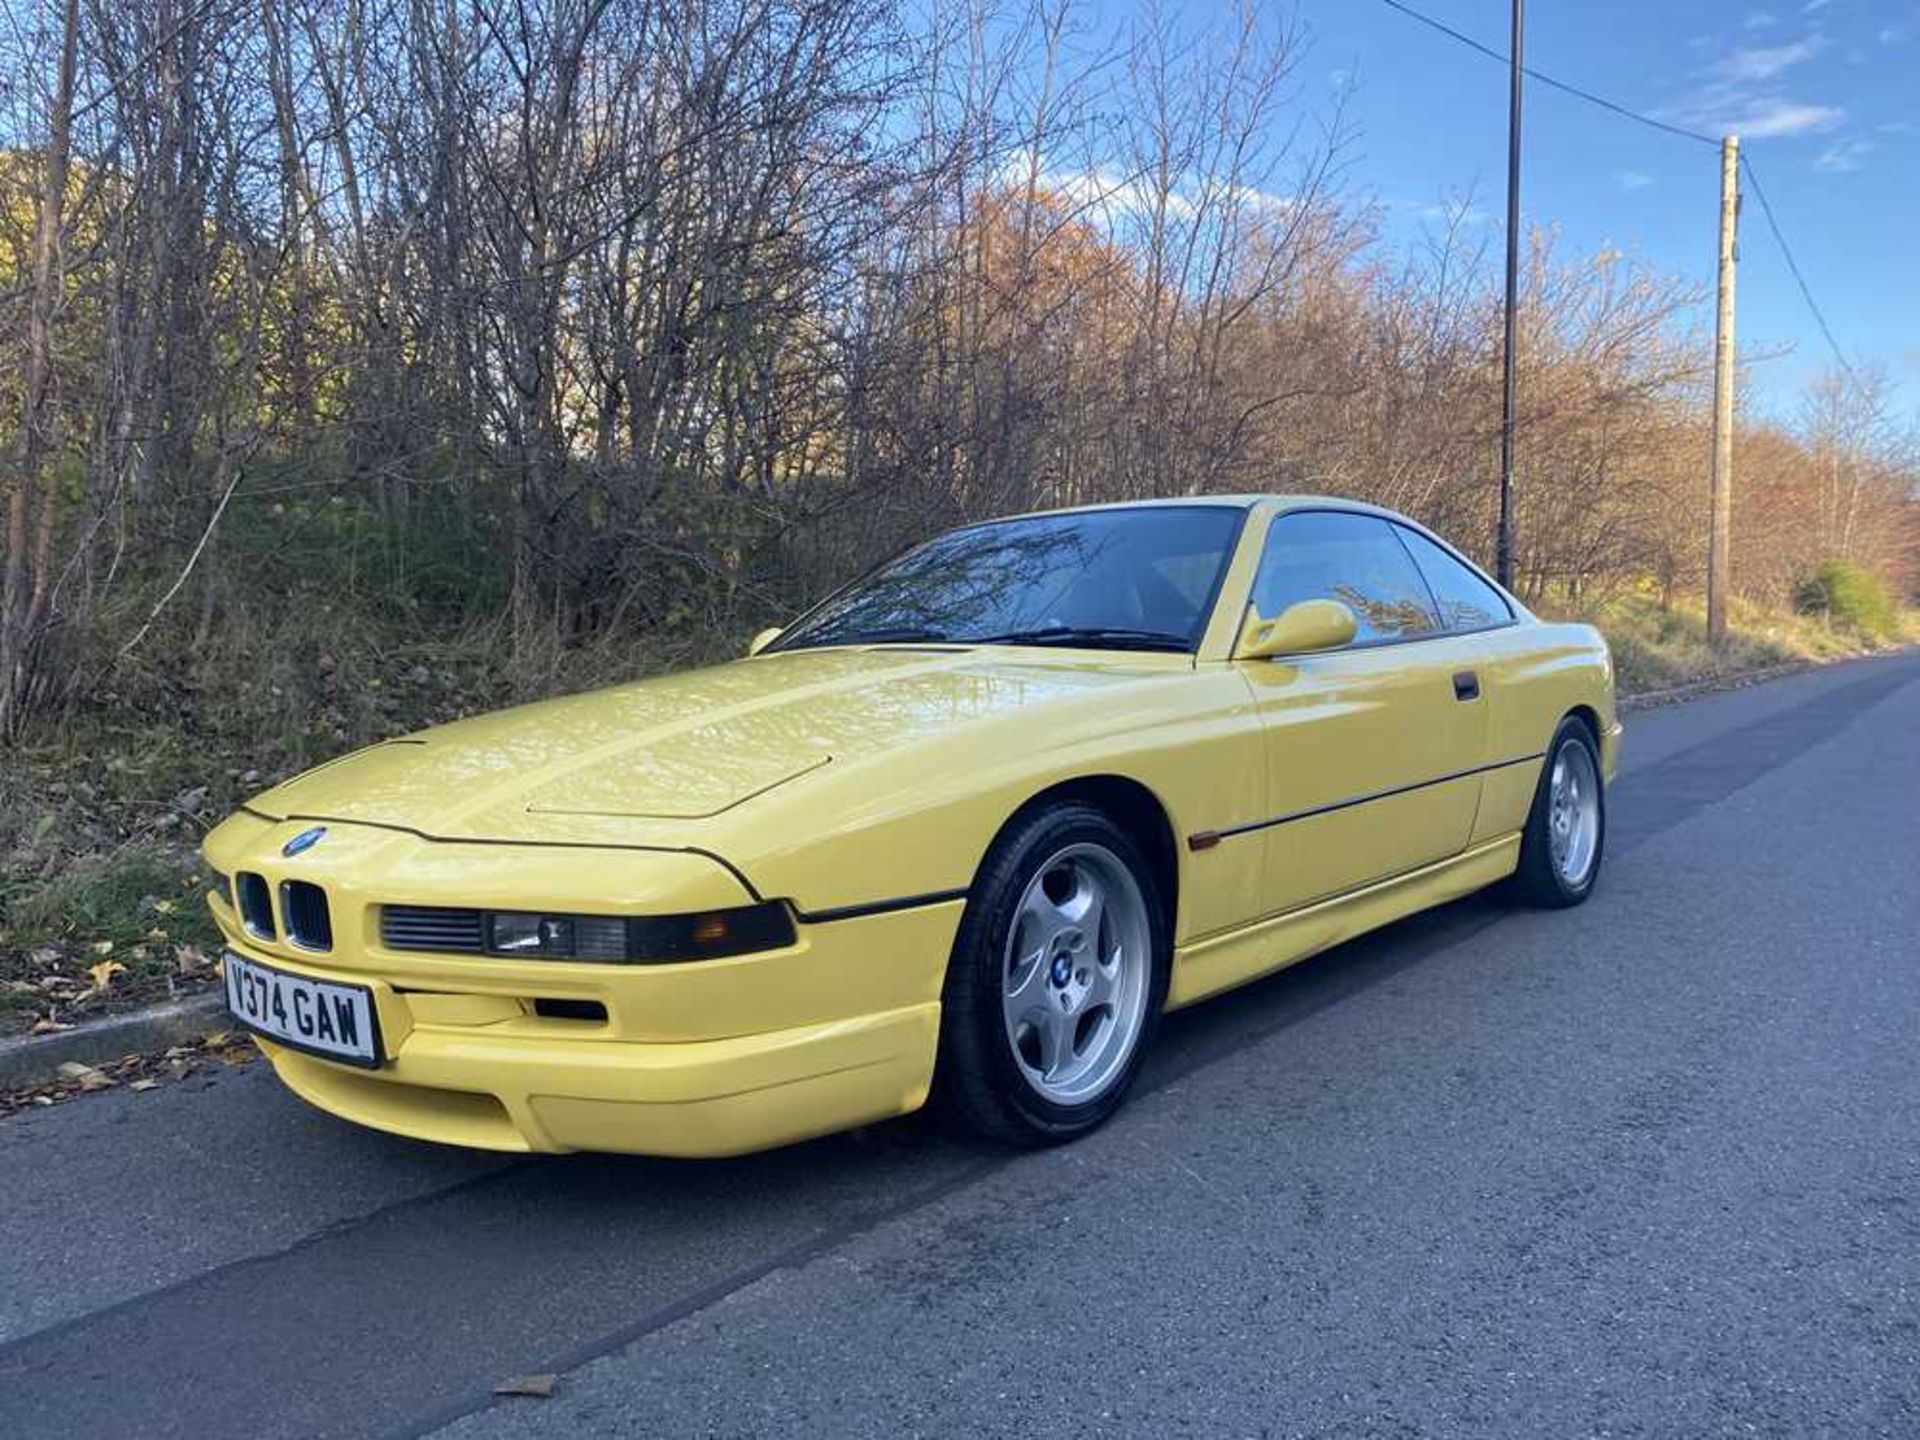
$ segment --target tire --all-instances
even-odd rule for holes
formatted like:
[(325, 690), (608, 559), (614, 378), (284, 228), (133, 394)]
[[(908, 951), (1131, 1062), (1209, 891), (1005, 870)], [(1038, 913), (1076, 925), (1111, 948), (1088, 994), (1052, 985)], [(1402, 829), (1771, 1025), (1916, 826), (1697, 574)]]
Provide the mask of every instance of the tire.
[[(989, 849), (959, 929), (945, 984), (933, 1099), (938, 1113), (969, 1131), (999, 1142), (1032, 1147), (1068, 1142), (1098, 1127), (1121, 1105), (1157, 1030), (1170, 972), (1170, 930), (1165, 905), (1138, 845), (1103, 812), (1080, 802), (1061, 802), (1015, 818)], [(1093, 899), (1101, 904), (1090, 935), (1083, 927)]]
[(1571, 716), (1562, 720), (1547, 751), (1523, 835), (1519, 864), (1511, 886), (1517, 899), (1538, 908), (1566, 908), (1583, 903), (1594, 890), (1601, 870), (1606, 836), (1606, 795), (1594, 734), (1584, 721)]

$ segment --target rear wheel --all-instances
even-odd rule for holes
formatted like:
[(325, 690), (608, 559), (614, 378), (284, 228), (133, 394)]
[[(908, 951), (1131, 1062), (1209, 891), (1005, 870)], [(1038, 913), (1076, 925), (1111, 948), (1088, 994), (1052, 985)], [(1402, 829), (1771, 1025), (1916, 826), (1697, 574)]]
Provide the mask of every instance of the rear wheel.
[(1168, 927), (1150, 869), (1135, 844), (1104, 812), (1070, 801), (1048, 807), (1018, 821), (997, 840), (984, 863), (956, 943), (943, 999), (942, 1036), (936, 1083), (938, 1101), (948, 1114), (979, 1134), (1014, 1143), (1036, 1145), (1068, 1141), (1096, 1127), (1119, 1106), (1141, 1063), (1165, 997), (1169, 962)]
[(1605, 795), (1596, 743), (1589, 727), (1577, 717), (1563, 719), (1549, 747), (1525, 830), (1514, 887), (1521, 900), (1545, 908), (1566, 908), (1583, 902), (1593, 890), (1601, 867), (1605, 838)]

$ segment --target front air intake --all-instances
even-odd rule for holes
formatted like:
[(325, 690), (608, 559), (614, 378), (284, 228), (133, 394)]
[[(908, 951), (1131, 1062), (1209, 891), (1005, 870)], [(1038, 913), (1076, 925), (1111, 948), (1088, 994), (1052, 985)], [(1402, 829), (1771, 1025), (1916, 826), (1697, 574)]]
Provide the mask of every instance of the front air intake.
[(277, 934), (273, 915), (269, 888), (263, 877), (254, 872), (240, 872), (234, 879), (235, 900), (245, 928), (253, 938), (270, 942), (276, 939)]
[(332, 939), (329, 905), (325, 891), (318, 885), (305, 881), (288, 881), (283, 883), (281, 891), (281, 909), (288, 940), (295, 946), (309, 951), (324, 952), (331, 949)]

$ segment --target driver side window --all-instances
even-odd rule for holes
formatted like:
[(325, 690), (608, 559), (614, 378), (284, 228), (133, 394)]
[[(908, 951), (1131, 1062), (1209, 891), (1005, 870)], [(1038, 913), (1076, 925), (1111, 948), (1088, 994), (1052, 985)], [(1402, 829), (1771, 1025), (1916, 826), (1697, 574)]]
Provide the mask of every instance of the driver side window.
[(1274, 619), (1290, 606), (1304, 600), (1325, 598), (1339, 601), (1352, 610), (1358, 623), (1355, 645), (1405, 639), (1437, 632), (1440, 626), (1426, 585), (1387, 521), (1368, 515), (1329, 511), (1305, 511), (1281, 516), (1270, 528), (1253, 589), (1253, 602), (1263, 618)]

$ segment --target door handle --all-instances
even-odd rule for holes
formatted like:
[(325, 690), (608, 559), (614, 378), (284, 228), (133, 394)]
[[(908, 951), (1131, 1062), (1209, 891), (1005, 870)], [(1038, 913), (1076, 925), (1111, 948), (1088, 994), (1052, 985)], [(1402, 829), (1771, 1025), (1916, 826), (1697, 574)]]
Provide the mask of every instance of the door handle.
[(1452, 682), (1456, 700), (1464, 702), (1475, 700), (1479, 697), (1480, 689), (1477, 673), (1473, 671), (1461, 671), (1453, 673)]

